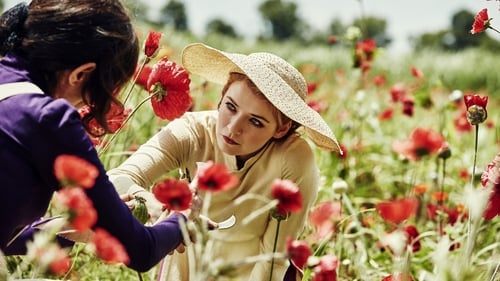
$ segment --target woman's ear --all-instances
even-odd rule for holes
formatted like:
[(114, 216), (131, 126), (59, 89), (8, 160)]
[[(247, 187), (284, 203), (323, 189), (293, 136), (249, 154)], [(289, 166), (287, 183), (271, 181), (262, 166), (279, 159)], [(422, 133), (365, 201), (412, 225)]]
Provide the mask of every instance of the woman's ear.
[(88, 62), (81, 65), (77, 67), (71, 71), (68, 77), (68, 82), (71, 86), (75, 86), (82, 85), (89, 78), (91, 74), (96, 68), (96, 63), (92, 62)]
[(278, 139), (279, 139), (286, 135), (290, 129), (292, 125), (292, 121), (289, 121), (281, 126), (273, 136), (273, 138)]

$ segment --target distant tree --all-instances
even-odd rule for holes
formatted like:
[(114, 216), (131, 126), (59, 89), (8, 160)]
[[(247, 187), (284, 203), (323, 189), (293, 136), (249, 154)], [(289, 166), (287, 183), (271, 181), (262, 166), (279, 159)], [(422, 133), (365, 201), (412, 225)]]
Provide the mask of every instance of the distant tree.
[(162, 9), (160, 18), (159, 23), (165, 25), (173, 25), (176, 30), (181, 31), (187, 31), (188, 29), (187, 16), (183, 2), (175, 0), (170, 0), (164, 8)]
[(329, 29), (328, 30), (331, 36), (332, 35), (337, 36), (341, 36), (345, 33), (346, 29), (345, 25), (338, 19), (333, 19), (329, 25)]
[(473, 24), (475, 15), (470, 12), (465, 10), (461, 10), (456, 13), (452, 16), (451, 27), (451, 32), (454, 38), (454, 42), (449, 47), (450, 49), (455, 50), (460, 50), (466, 48), (466, 47), (479, 46), (482, 39), (485, 35), (484, 33), (473, 35), (469, 33)]
[(4, 2), (1, 0), (0, 1), (0, 11), (4, 11), (5, 5), (4, 7)]
[(363, 38), (373, 38), (377, 42), (377, 46), (384, 47), (388, 46), (392, 42), (392, 38), (386, 34), (387, 23), (385, 19), (379, 18), (372, 16), (367, 16), (369, 17), (358, 18), (353, 21), (352, 25), (357, 27), (361, 29)]
[(418, 51), (429, 48), (440, 50), (446, 49), (446, 45), (450, 39), (446, 40), (450, 36), (450, 32), (447, 30), (442, 30), (436, 32), (428, 33), (424, 33), (418, 36), (411, 38), (410, 43), (415, 51)]
[(449, 29), (431, 33), (424, 33), (419, 36), (414, 38), (412, 44), (415, 50), (418, 50), (426, 48), (436, 48), (441, 50), (458, 51), (472, 47), (480, 47), (492, 51), (498, 51), (500, 48), (500, 42), (497, 41), (489, 37), (486, 32), (472, 35), (470, 32), (474, 19), (474, 14), (466, 10), (460, 10), (453, 15), (451, 19), (451, 24)]
[(301, 36), (301, 28), (303, 24), (297, 15), (297, 5), (292, 2), (287, 2), (279, 0), (266, 0), (259, 5), (259, 11), (264, 20), (266, 25), (267, 32), (268, 34), (263, 37), (270, 37), (269, 35), (280, 41)]
[(209, 21), (206, 27), (206, 33), (209, 34), (213, 33), (222, 34), (233, 38), (237, 38), (239, 37), (234, 28), (229, 24), (223, 20), (219, 18), (217, 18), (210, 21)]

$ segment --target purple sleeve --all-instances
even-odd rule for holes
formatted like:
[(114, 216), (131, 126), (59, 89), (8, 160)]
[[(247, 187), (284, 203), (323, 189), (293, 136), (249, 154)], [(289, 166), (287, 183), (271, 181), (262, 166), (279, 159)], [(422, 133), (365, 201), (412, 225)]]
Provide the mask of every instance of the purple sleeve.
[(52, 167), (55, 157), (61, 154), (69, 154), (78, 156), (95, 165), (100, 170), (94, 186), (86, 191), (98, 214), (98, 220), (95, 227), (100, 227), (106, 230), (120, 241), (124, 246), (130, 258), (130, 268), (140, 271), (146, 271), (157, 264), (164, 256), (177, 247), (182, 240), (182, 235), (179, 225), (179, 219), (184, 219), (183, 215), (174, 215), (163, 221), (151, 227), (143, 226), (132, 214), (115, 190), (108, 178), (105, 170), (97, 154), (80, 121), (78, 113), (68, 105), (66, 107), (61, 105), (64, 101), (55, 101), (43, 109), (46, 111), (40, 123), (46, 135), (39, 138), (46, 143), (50, 143), (54, 146), (41, 152), (49, 155), (39, 155), (45, 160), (39, 164)]

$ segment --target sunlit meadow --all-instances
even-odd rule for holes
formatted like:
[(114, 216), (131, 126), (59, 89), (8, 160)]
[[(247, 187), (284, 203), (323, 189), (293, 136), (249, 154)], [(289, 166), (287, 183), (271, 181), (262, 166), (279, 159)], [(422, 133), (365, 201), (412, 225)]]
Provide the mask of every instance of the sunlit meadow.
[[(333, 280), (318, 278), (322, 259), (329, 256), (337, 280), (499, 280), (500, 250), (499, 221), (497, 217), (486, 220), (482, 217), (487, 200), (481, 180), (482, 173), (499, 152), (498, 105), (500, 82), (497, 65), (500, 60), (498, 55), (476, 50), (469, 50), (459, 53), (445, 53), (428, 50), (404, 56), (394, 57), (381, 48), (366, 46), (359, 54), (353, 39), (346, 37), (331, 45), (304, 47), (289, 43), (259, 43), (252, 45), (222, 37), (214, 36), (201, 39), (204, 43), (223, 50), (246, 53), (256, 50), (266, 50), (284, 57), (302, 72), (309, 85), (308, 102), (322, 115), (333, 130), (344, 150), (344, 155), (315, 150), (321, 173), (321, 187), (307, 227), (298, 240), (314, 254), (303, 263), (304, 280)], [(76, 243), (71, 252), (72, 264), (68, 271), (56, 276), (38, 272), (21, 257), (7, 257), (8, 278), (46, 278), (72, 280), (159, 280), (160, 265), (140, 274), (122, 265), (112, 265), (102, 262), (84, 244)], [(115, 137), (108, 136), (103, 140), (110, 143), (104, 151), (100, 146), (102, 162), (112, 169), (169, 121), (156, 118), (148, 101), (141, 105)], [(221, 87), (203, 82), (197, 77), (191, 77), (190, 94), (193, 99), (193, 110), (215, 109)], [(180, 65), (179, 55), (184, 45), (199, 40), (164, 29), (159, 52), (149, 65), (166, 56)], [(471, 125), (467, 117), (464, 95), (488, 96), (486, 119), (476, 125)], [(139, 86), (124, 88), (132, 90), (127, 107), (134, 108), (149, 95)], [(141, 39), (146, 38), (149, 28), (142, 28)], [(50, 208), (49, 216), (57, 212)]]

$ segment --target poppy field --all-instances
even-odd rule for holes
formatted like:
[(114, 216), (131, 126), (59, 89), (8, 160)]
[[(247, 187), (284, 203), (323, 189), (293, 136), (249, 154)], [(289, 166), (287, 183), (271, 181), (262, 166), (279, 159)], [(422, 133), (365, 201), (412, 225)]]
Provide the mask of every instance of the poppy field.
[[(500, 80), (498, 73), (499, 55), (481, 50), (469, 49), (456, 54), (428, 50), (403, 56), (393, 56), (385, 50), (377, 47), (373, 40), (356, 38), (331, 45), (303, 47), (291, 43), (260, 42), (251, 45), (215, 35), (202, 39), (204, 43), (226, 51), (246, 53), (263, 50), (275, 53), (292, 63), (304, 76), (308, 84), (307, 103), (323, 116), (337, 137), (343, 153), (328, 153), (313, 147), (321, 174), (320, 189), (316, 203), (310, 211), (306, 228), (299, 238), (288, 242), (286, 253), (276, 253), (275, 258), (288, 258), (300, 269), (304, 280), (500, 280), (500, 192), (499, 117)], [(116, 133), (95, 140), (96, 148), (107, 169), (115, 167), (163, 126), (188, 110), (216, 109), (221, 87), (201, 80), (184, 72), (180, 63), (180, 54), (184, 46), (199, 39), (169, 30), (151, 32), (145, 27), (140, 35), (145, 47), (134, 78), (119, 95), (126, 108), (109, 111), (109, 125)], [(67, 253), (50, 255), (36, 257), (24, 256), (7, 257), (4, 264), (0, 263), (0, 278), (43, 278), (69, 280), (161, 280), (161, 263), (147, 272), (139, 273), (124, 266), (126, 253), (99, 254), (99, 240), (89, 244), (78, 243)], [(47, 215), (56, 215), (66, 211), (67, 206), (58, 206), (56, 198)], [(226, 272), (212, 269), (213, 275), (205, 276), (199, 280), (217, 280)], [(474, 32), (484, 32), (490, 22), (486, 20), (473, 27)], [(79, 226), (87, 230), (92, 223), (88, 213)], [(172, 173), (164, 176), (170, 181), (179, 175)], [(103, 234), (101, 238), (112, 244), (112, 239)], [(280, 197), (279, 189), (276, 198), (278, 206)], [(226, 264), (208, 265), (221, 268)], [(61, 261), (62, 265), (52, 264), (55, 260)], [(63, 181), (67, 173), (58, 177)]]

